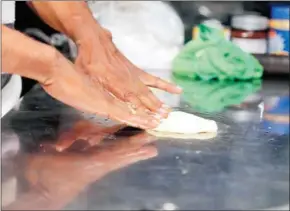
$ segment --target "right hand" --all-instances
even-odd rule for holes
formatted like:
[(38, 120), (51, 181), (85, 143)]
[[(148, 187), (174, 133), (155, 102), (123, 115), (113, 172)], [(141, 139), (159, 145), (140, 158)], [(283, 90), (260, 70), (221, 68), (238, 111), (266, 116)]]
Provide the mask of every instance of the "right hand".
[(2, 70), (8, 73), (14, 74), (18, 74), (25, 77), (37, 80), (48, 93), (53, 97), (71, 106), (83, 111), (108, 117), (126, 124), (144, 129), (155, 128), (159, 123), (161, 119), (140, 109), (133, 110), (124, 102), (116, 98), (108, 91), (101, 84), (95, 77), (89, 76), (77, 66), (73, 64), (62, 55), (54, 48), (36, 41), (28, 37), (17, 31), (2, 25), (2, 56)]
[(51, 66), (51, 76), (41, 84), (45, 91), (55, 98), (73, 107), (83, 111), (107, 117), (114, 120), (133, 126), (145, 129), (156, 127), (159, 123), (160, 119), (140, 109), (132, 111), (126, 103), (119, 100), (110, 93), (97, 81), (85, 74), (84, 71), (78, 71), (74, 65), (59, 53), (57, 53), (57, 57)]

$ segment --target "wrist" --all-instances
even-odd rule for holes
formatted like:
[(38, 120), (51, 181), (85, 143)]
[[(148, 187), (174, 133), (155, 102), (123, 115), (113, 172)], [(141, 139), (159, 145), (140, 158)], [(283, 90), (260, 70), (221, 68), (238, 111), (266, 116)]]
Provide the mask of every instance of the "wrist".
[(16, 31), (2, 26), (3, 33), (2, 38), (2, 68), (6, 73), (16, 74), (39, 81), (41, 83), (45, 82), (54, 75), (54, 71), (52, 67), (55, 63), (62, 55), (54, 48), (50, 46), (36, 41)]
[(110, 32), (97, 24), (96, 25), (96, 26), (85, 29), (81, 31), (84, 33), (79, 33), (79, 36), (76, 37), (75, 40), (74, 40), (78, 48), (82, 47), (87, 48), (98, 46), (105, 43), (107, 44), (111, 44), (112, 42), (112, 36)]
[(34, 65), (40, 70), (37, 75), (36, 74), (34, 79), (38, 81), (40, 84), (44, 85), (48, 85), (52, 84), (55, 78), (55, 75), (57, 71), (61, 71), (61, 67), (63, 62), (63, 60), (65, 60), (64, 56), (57, 50), (53, 47), (49, 46), (44, 46), (44, 47), (41, 52), (43, 52), (42, 53), (39, 59), (36, 58), (37, 64)]

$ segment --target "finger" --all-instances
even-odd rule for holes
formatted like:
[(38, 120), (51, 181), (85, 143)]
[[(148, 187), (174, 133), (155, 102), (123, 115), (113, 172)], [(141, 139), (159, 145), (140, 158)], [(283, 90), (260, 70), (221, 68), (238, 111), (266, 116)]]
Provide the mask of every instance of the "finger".
[(157, 156), (158, 153), (156, 147), (148, 145), (137, 149), (131, 150), (133, 149), (125, 149), (121, 151), (120, 152), (120, 148), (116, 147), (115, 146), (112, 150), (111, 148), (107, 148), (103, 149), (97, 153), (93, 154), (93, 156), (97, 159), (99, 163), (102, 162), (104, 163), (104, 167), (109, 171), (120, 169), (143, 160), (146, 160)]
[(176, 84), (171, 83), (147, 73), (134, 65), (125, 57), (120, 52), (119, 55), (125, 62), (127, 66), (128, 67), (138, 74), (142, 82), (147, 85), (151, 87), (157, 88), (174, 94), (179, 94), (182, 92), (182, 88), (175, 85)]
[(145, 106), (151, 110), (152, 112), (157, 113), (156, 116), (158, 118), (163, 118), (167, 116), (170, 111), (168, 106), (167, 106), (160, 101), (152, 92), (149, 88), (142, 84), (142, 88), (139, 89), (140, 95), (139, 93), (139, 98)]
[(123, 93), (118, 93), (119, 98), (125, 102), (127, 102), (128, 106), (129, 106), (133, 109), (136, 110), (141, 109), (145, 110), (146, 108), (142, 103), (135, 92), (135, 89), (134, 92), (132, 92), (128, 90), (127, 91), (127, 86), (126, 88), (124, 87), (123, 91), (120, 91)]
[(104, 138), (105, 138), (106, 134), (104, 133), (100, 134), (100, 133), (96, 135), (94, 135), (89, 137), (87, 141), (88, 141), (89, 145), (90, 146), (87, 146), (84, 150), (88, 149), (89, 148), (97, 145), (101, 143)]
[(144, 133), (140, 133), (136, 135), (129, 137), (129, 144), (132, 145), (136, 144), (139, 145), (144, 145), (152, 142), (156, 140), (157, 139), (156, 137), (149, 134), (150, 133), (142, 132)]
[[(81, 121), (76, 122), (72, 128), (69, 132), (65, 132), (62, 134), (60, 136), (57, 141), (55, 146), (56, 150), (60, 152), (65, 150), (71, 147), (76, 141), (77, 140), (87, 140), (88, 138), (86, 135), (87, 133), (88, 135), (93, 126), (93, 124), (88, 121), (84, 120), (79, 120)], [(95, 129), (99, 129), (96, 125)]]
[(142, 147), (150, 143), (154, 140), (156, 140), (156, 138), (152, 136), (148, 135), (148, 133), (143, 132), (132, 136), (119, 138), (117, 143), (116, 141), (112, 148), (116, 148), (121, 152), (130, 150), (130, 151), (141, 148)]
[[(134, 76), (135, 76), (133, 83), (134, 87), (131, 87), (135, 90), (131, 91), (132, 96), (140, 100), (140, 104), (138, 104), (139, 107), (143, 107), (148, 109), (154, 112), (157, 112), (161, 107), (163, 103), (154, 95), (148, 87), (144, 85), (142, 81), (139, 80), (139, 75), (141, 74), (135, 74), (133, 70), (138, 69), (138, 68), (133, 65), (127, 58), (118, 51), (118, 58), (121, 62), (125, 64), (126, 71), (128, 71)], [(128, 97), (124, 97), (127, 98), (128, 100)], [(140, 70), (140, 71), (144, 72), (141, 70)]]
[(41, 143), (39, 146), (39, 147), (40, 152), (47, 153), (55, 153), (56, 151), (56, 149), (55, 144), (51, 143)]
[(76, 140), (76, 137), (74, 133), (66, 132), (62, 134), (58, 140), (55, 146), (55, 149), (59, 152), (61, 152), (65, 150), (71, 146)]
[(141, 149), (148, 145), (148, 144), (154, 140), (151, 136), (149, 136), (145, 133), (141, 133), (131, 137), (124, 137), (120, 138), (115, 142), (114, 142), (109, 145), (104, 146), (101, 150), (105, 151), (109, 151), (115, 154), (116, 155), (129, 155), (132, 153), (137, 152)]
[(124, 103), (115, 98), (111, 97), (110, 96), (110, 100), (108, 100), (108, 104), (107, 104), (109, 112), (108, 117), (126, 124), (132, 126), (144, 129), (154, 128), (158, 126), (160, 123), (160, 119), (159, 119), (152, 115), (150, 115), (144, 111), (139, 110), (135, 110), (134, 112)]
[(120, 53), (119, 52), (119, 57), (124, 61), (129, 70), (133, 71), (141, 80), (139, 84), (138, 82), (137, 86), (139, 86), (138, 95), (141, 102), (148, 108), (152, 111), (154, 112), (158, 112), (161, 117), (167, 117), (170, 110), (166, 105), (162, 105), (164, 104), (153, 94), (151, 90), (142, 83), (142, 77), (145, 76), (145, 80), (148, 75), (147, 80), (149, 80), (149, 81), (154, 79), (157, 77), (152, 76), (149, 74), (138, 68), (134, 65), (125, 57)]
[(182, 92), (182, 88), (177, 86), (174, 84), (166, 81), (158, 77), (156, 77), (145, 72), (144, 72), (141, 77), (140, 77), (143, 82), (147, 85), (151, 87), (160, 89), (174, 94), (180, 94)]
[(115, 133), (121, 129), (125, 127), (124, 125), (120, 124), (116, 125), (115, 125), (111, 127), (107, 127), (102, 130), (103, 131), (98, 132), (95, 134), (91, 134), (89, 138), (88, 137), (88, 141), (91, 147), (95, 146), (96, 145), (101, 143), (101, 141), (102, 141), (109, 135), (111, 135)]
[[(140, 109), (146, 109), (145, 105), (143, 105), (143, 104), (138, 97), (138, 92), (137, 92), (135, 87), (129, 86), (127, 85), (129, 84), (124, 84), (124, 82), (119, 80), (114, 77), (111, 78), (106, 80), (103, 79), (103, 80), (102, 84), (104, 85), (106, 89), (110, 91), (114, 96), (122, 101), (126, 102), (131, 108), (135, 110)], [(114, 86), (110, 86), (112, 82), (109, 81), (114, 81)]]
[(111, 127), (107, 127), (102, 130), (102, 132), (109, 134), (113, 134), (126, 127), (126, 125), (122, 124), (118, 124), (116, 125), (115, 125)]
[(131, 152), (127, 151), (126, 153), (122, 154), (119, 155), (117, 159), (118, 160), (117, 165), (115, 164), (118, 169), (120, 165), (121, 166), (124, 167), (134, 163), (140, 162), (140, 161), (149, 159), (157, 156), (158, 153), (156, 147), (148, 145), (136, 150)]

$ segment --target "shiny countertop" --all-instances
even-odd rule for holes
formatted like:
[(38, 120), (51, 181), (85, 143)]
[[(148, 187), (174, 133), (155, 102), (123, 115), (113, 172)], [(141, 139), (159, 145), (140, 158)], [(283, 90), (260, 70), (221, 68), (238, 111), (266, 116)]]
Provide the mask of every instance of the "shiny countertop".
[[(240, 102), (225, 106), (218, 110), (204, 111), (197, 110), (208, 102), (205, 98), (202, 103), (200, 96), (190, 100), (184, 94), (181, 98), (161, 92), (155, 92), (159, 97), (176, 109), (194, 113), (217, 121), (219, 128), (217, 136), (208, 140), (199, 140), (157, 139), (144, 132), (130, 128), (122, 129), (117, 123), (88, 114), (84, 114), (53, 100), (38, 86), (34, 87), (11, 112), (2, 119), (2, 195), (3, 209), (40, 210), (63, 209), (100, 210), (104, 209), (145, 210), (158, 209), (162, 210), (223, 209), (289, 209), (289, 130), (274, 130), (276, 124), (282, 124), (289, 128), (289, 122), (276, 116), (289, 117), (289, 113), (270, 115), (270, 120), (265, 121), (266, 115), (283, 97), (289, 98), (289, 82), (265, 80), (259, 89), (253, 89), (253, 93), (247, 93)], [(196, 96), (193, 91), (185, 90), (187, 96)], [(224, 102), (229, 93), (225, 93), (219, 100)], [(213, 101), (212, 92), (207, 97)], [(57, 153), (56, 148), (66, 149)]]

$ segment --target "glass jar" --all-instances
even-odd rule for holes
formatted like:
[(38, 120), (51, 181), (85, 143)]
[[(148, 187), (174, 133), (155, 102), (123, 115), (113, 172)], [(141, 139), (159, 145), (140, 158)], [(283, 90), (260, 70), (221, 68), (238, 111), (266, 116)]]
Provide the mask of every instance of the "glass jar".
[(232, 42), (234, 43), (246, 52), (254, 54), (266, 54), (267, 52), (267, 39), (268, 23), (268, 19), (265, 17), (258, 15), (250, 14), (252, 15), (237, 15), (232, 18), (231, 25), (232, 26), (231, 37)]

